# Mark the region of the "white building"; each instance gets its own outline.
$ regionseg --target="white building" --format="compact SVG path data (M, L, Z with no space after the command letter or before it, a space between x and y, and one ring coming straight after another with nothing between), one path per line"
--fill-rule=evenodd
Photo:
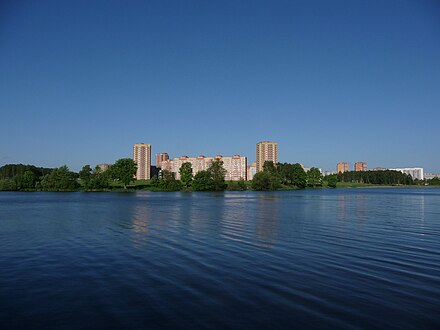
M411 175L412 178L415 179L424 180L424 173L423 168L394 168L392 169L388 169L390 170L399 171L403 173Z
M180 175L179 171L182 164L187 163L191 163L193 175L194 175L201 171L207 170L211 164L213 160L219 159L219 160L223 161L223 166L226 171L225 180L237 181L241 179L246 180L246 172L247 158L243 156L237 155L230 157L224 157L220 155L213 157L206 157L201 155L197 157L193 157L183 156L162 162L161 169L166 169L172 171L175 175L175 179L180 179Z

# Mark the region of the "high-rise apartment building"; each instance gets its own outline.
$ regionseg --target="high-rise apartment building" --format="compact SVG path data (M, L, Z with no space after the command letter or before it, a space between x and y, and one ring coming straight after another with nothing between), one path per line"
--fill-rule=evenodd
M136 180L149 180L151 177L151 144L139 143L141 144L135 144L133 148L133 160L137 165Z
M156 168L161 168L162 162L170 159L168 153L157 153L156 156Z
M365 162L356 162L354 166L354 170L357 171L367 171L367 163Z
M347 162L339 162L341 163L337 163L337 167L336 169L337 173L343 173L349 171L349 167Z
M256 144L256 170L257 172L261 172L263 170L263 166L265 161L271 161L276 165L278 162L278 143L276 142L263 141Z

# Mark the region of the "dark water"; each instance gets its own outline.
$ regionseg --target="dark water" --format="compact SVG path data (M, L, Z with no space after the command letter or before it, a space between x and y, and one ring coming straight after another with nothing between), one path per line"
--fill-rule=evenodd
M220 328L276 329L281 328L339 328L440 329L440 189L337 189L275 192L271 193L243 192L209 193L0 193L0 328L89 329Z

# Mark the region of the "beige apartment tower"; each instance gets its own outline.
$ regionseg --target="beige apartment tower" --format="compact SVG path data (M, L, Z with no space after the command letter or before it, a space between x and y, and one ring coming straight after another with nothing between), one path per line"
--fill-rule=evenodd
M354 166L354 170L357 171L367 171L367 163L365 162L356 162Z
M151 177L150 166L151 168L151 145L149 144L139 143L141 144L135 144L133 148L133 159L137 165L136 180L149 180Z
M337 173L341 173L348 172L349 170L349 166L347 162L339 162L341 163L337 163Z
M260 172L263 170L263 166L265 161L271 161L276 165L278 162L278 143L276 142L263 141L256 144L256 172Z

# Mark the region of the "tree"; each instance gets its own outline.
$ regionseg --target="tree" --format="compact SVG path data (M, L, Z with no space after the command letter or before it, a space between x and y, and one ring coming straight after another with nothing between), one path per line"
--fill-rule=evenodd
M90 182L92 178L92 170L90 166L91 165L84 165L80 172L79 173L79 177L82 183L86 189L89 188Z
M278 188L279 187L278 182L279 181L274 180L274 177L267 171L263 171L255 174L252 181L252 189L260 191L265 190L274 190Z
M34 172L30 170L28 170L24 172L24 173L21 177L20 183L19 185L21 189L31 189L35 188L35 184L37 180L36 176Z
M184 187L187 188L191 187L192 182L193 180L192 167L191 163L187 162L186 162L182 164L179 170L181 181Z
M199 171L194 177L194 179L192 183L192 189L196 191L210 191L214 190L214 183L211 176L211 173L207 171Z
M152 183L155 188L159 188L159 190L168 191L175 191L180 190L182 186L180 181L175 179L174 173L171 173L173 172L166 170L164 170L160 173L162 173L162 177L161 179L157 179L154 181Z
M263 165L263 171L266 172L271 173L269 174L276 175L277 173L277 169L272 161L265 161Z
M292 164L291 168L289 172L289 177L293 185L300 189L304 189L306 187L307 181L307 176L303 168L300 164L296 163L297 164Z
M15 180L7 178L8 179L0 179L0 191L14 191L18 190Z
M322 175L318 168L313 167L309 169L309 170L307 173L307 184L310 186L315 187L318 185L322 186Z
M109 178L109 174L110 174L107 169L107 171L102 171L100 167L96 166L94 171L92 173L89 183L89 189L104 189L109 188L110 184Z
M76 173L69 171L68 167L65 165L61 167L54 169L50 174L46 174L43 178L41 182L41 187L43 190L54 191L69 191L74 190L78 188L78 183L76 179Z
M116 161L114 165L108 170L111 177L118 180L123 183L125 190L128 184L133 181L137 170L137 166L133 159L129 158L124 158Z
M429 181L429 185L440 185L440 179L439 177L435 177L433 178Z
M327 183L328 187L332 188L336 188L337 184L338 181L337 176L333 175L327 178Z
M227 189L230 190L234 190L243 191L247 189L247 188L246 184L243 178L241 178L237 181L231 181L227 183Z
M222 191L226 189L227 185L225 182L226 169L224 169L223 165L223 161L219 160L221 159L215 159L211 164L207 171L210 175L212 182L214 191Z

